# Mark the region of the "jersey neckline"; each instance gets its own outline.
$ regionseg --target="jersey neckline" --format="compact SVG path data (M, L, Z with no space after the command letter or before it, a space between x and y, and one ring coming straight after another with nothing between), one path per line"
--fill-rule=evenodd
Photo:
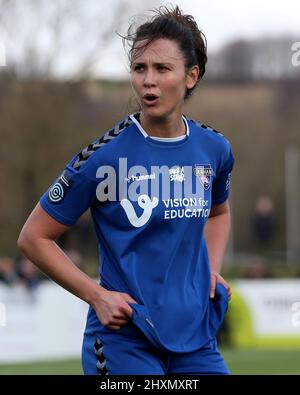
M148 135L146 131L143 128L137 118L138 115L139 117L139 113L129 115L129 117L132 120L136 127L138 131L143 137L144 141L149 144L152 145L165 148L172 148L177 147L183 145L189 141L190 137L190 131L189 124L187 118L183 115L182 117L186 127L186 133L184 136L180 136L173 138L154 138Z

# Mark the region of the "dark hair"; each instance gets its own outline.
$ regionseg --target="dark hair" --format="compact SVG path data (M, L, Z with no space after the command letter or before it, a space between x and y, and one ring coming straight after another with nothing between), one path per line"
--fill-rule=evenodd
M174 9L162 6L157 9L151 10L156 14L147 22L142 24L134 31L135 27L135 23L131 24L125 37L122 36L124 47L127 41L129 45L129 52L128 54L130 65L132 64L134 57L134 53L136 49L143 50L153 41L162 38L170 39L177 43L184 56L186 70L195 65L199 65L199 72L198 83L205 73L205 68L207 60L207 44L206 37L198 27L192 15L184 15L177 5ZM184 98L190 97L197 84L191 89L188 89ZM136 45L139 41L146 40L146 43L141 46Z

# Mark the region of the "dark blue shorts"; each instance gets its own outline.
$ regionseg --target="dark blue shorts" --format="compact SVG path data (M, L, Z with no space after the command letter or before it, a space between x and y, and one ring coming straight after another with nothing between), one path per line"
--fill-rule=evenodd
M84 374L89 375L158 375L181 374L230 374L222 356L218 350L216 338L212 339L199 349L195 351L184 353L166 352L155 347L138 327L130 322L117 331L106 328L97 334L85 334L83 343L82 356L82 363Z

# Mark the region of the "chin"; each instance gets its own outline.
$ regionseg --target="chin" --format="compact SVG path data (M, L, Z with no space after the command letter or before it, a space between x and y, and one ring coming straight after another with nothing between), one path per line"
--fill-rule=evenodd
M165 111L156 107L156 109L153 105L153 107L150 107L142 108L142 111L144 115L145 116L153 118L162 119L166 118L168 116L168 112Z

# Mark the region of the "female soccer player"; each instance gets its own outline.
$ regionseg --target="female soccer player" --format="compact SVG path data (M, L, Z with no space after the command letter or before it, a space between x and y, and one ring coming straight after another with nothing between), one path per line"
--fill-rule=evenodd
M140 26L126 37L132 45L129 53L131 82L141 110L127 117L83 150L70 161L60 176L42 197L25 224L18 240L22 252L53 280L90 305L82 349L82 361L84 374L229 374L228 369L217 347L216 334L226 312L231 292L229 286L220 273L230 227L230 215L228 202L230 179L233 162L230 144L223 135L204 125L186 118L183 114L184 101L189 97L204 73L207 59L205 38L191 15L184 15L177 6L173 9L163 7L156 11L152 19ZM90 207L101 253L100 280L99 285L76 267L54 241Z

